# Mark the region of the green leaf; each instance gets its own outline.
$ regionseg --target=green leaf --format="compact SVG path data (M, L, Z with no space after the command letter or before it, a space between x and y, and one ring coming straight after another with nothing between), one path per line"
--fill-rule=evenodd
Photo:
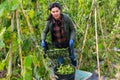
M0 40L0 49L4 47L5 45L3 41L4 40Z
M2 17L4 10L4 8L0 9L0 17Z
M29 16L32 20L34 16L35 15L34 10L30 10L28 13Z
M36 56L33 56L33 63L34 65L38 65L38 62Z
M25 57L24 64L25 67L30 67L32 64L32 55L28 55L30 56Z
M3 13L5 9L5 5L6 1L5 1L1 3L0 6L0 17L3 16Z
M8 13L9 12L11 11L11 7L8 1L7 0L4 4L5 9Z
M12 3L12 9L10 10L16 10L17 9L19 5L18 0L12 0L11 5Z
M32 80L32 73L33 72L29 71L27 72L26 72L25 76L25 80Z
M15 4L12 6L12 10L16 10L18 8L18 4Z
M5 65L6 65L5 60L2 60L0 63L0 71L4 69Z
M0 39L4 38L3 37L3 35L6 30L6 28L3 28L1 32L0 33Z

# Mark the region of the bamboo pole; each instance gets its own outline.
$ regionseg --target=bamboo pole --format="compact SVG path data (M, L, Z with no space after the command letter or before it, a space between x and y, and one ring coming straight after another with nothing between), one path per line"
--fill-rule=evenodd
M102 33L103 44L106 52L108 51L106 41L105 43L104 33L102 25L102 22L100 18L100 11L98 11L98 16L100 24L101 33Z
M10 44L9 57L8 70L8 80L10 80L12 73L12 42L11 40ZM14 10L11 14L12 18L11 19L11 32L13 32L14 28Z
M23 39L21 39L20 26L19 17L19 13L17 9L16 11L16 17L17 27L18 39L19 52L20 59L21 65L21 75L23 72L23 65L22 54L21 41Z
M85 32L83 43L81 50L81 53L84 53L83 52L83 51L86 41L88 30L89 26L89 22L92 14L93 13L94 5L93 0L92 2L91 11L90 12L88 20L87 25ZM80 59L79 57L77 69L81 68L80 67L80 64L82 60L82 54L81 54Z
M98 75L98 80L102 80L100 78L100 66L99 59L98 46L98 39L97 26L97 11L96 7L98 6L95 6L95 32L96 44L96 49L97 59L97 63ZM95 5L98 5L96 4L97 0L94 0Z

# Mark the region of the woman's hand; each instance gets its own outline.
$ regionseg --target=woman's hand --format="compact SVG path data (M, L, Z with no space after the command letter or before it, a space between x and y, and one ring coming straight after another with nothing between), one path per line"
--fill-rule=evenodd
M70 47L73 47L74 43L73 39L70 39L69 44Z
M43 48L46 46L45 42L46 41L42 40L41 45Z

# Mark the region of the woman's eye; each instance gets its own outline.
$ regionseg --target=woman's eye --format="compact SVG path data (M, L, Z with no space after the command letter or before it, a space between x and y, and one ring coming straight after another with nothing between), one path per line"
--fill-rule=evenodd
M56 12L58 12L57 10Z
M52 13L55 13L55 11L52 11Z

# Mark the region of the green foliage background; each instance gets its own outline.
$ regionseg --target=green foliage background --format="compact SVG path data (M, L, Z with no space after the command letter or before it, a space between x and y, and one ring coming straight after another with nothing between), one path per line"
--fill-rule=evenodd
M97 67L96 49L95 32L95 16L94 9L96 6L97 10L97 21L98 41L98 45L99 55L100 61L104 61L100 66L101 74L106 76L110 78L114 78L115 74L120 70L114 66L112 65L118 65L120 66L119 62L120 60L120 52L115 50L117 49L115 48L120 49L120 0L95 0L98 2L94 5L92 5L93 1L91 0L1 0L0 3L0 70L4 70L4 68L8 68L10 49L10 44L12 41L12 59L13 57L12 66L12 73L10 78L14 80L14 79L18 79L22 80L23 79L27 80L38 79L42 78L44 80L48 80L49 77L48 74L49 71L46 72L42 55L43 53L42 49L40 45L41 39L41 33L44 27L45 22L47 17L50 12L48 10L48 5L52 2L56 1L60 3L62 7L62 11L70 16L74 22L76 26L77 33L75 43L75 47L78 58L78 60L81 58L81 63L79 63L80 67L79 69L82 70L93 72ZM11 17L12 12L16 12L17 9L19 13L20 29L20 31L21 39L18 38L16 19L15 13L14 17L14 29L15 30L11 31L11 21L12 15ZM22 52L23 68L23 73L19 73L21 72L20 63L19 44L20 44L22 48ZM24 15L20 7L20 3L22 5L24 13L26 14L26 18ZM32 27L31 26L32 30L31 31L30 27L27 22L27 18ZM48 37L46 41L50 41L50 37ZM85 40L85 44L83 44L84 39ZM10 76L8 76L4 79L6 79ZM87 30L87 35L86 33ZM37 42L38 44L35 43ZM30 73L29 75L27 74Z

